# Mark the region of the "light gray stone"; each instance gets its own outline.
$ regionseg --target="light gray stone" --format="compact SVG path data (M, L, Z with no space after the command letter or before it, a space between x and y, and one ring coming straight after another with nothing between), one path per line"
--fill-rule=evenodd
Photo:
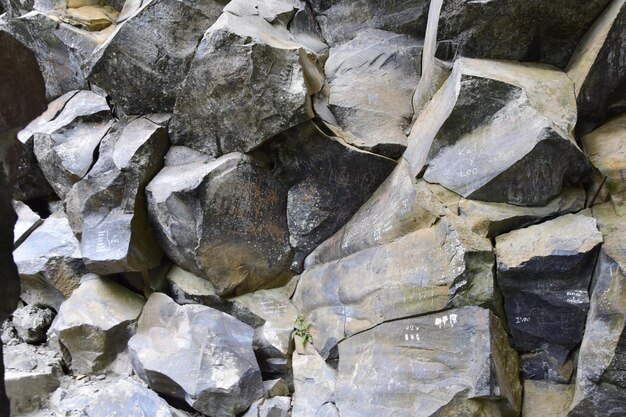
M31 210L29 206L19 201L13 201L13 206L18 217L14 229L14 247L16 248L38 227L43 223L43 221L38 214Z
M294 387L292 417L304 417L317 416L322 408L332 400L336 384L336 373L310 345L308 350L294 352L293 359Z
M263 382L264 385L265 395L267 398L271 398L281 396L287 396L290 394L288 385L286 381L282 379L275 379L273 380L268 380Z
M46 341L46 332L51 325L56 313L47 307L40 307L36 305L30 305L17 309L13 314L12 321L19 337L27 343L32 344L38 344Z

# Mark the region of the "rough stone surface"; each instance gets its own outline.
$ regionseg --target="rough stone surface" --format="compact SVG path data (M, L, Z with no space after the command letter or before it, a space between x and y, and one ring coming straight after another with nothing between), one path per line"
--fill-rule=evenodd
M235 151L248 152L275 135L312 118L310 95L321 91L323 79L320 73L316 46L323 50L322 41L313 42L313 49L295 33L288 31L288 23L301 7L299 1L281 0L269 2L237 0L230 2L216 22L205 34L197 49L188 74L178 96L171 126L172 139L175 144L184 145L215 156Z
M185 401L196 410L215 417L231 417L244 411L257 399L263 396L263 386L260 373L252 347L253 329L225 314L211 308L197 305L179 306L164 294L155 293L149 298L140 318L136 335L131 338L129 345L133 365L138 375L156 391L167 397Z
M18 247L33 231L43 223L43 221L38 214L33 211L25 204L19 201L13 201L13 207L17 215L17 221L14 228L14 247Z
M491 307L496 306L494 285L492 248L489 241L474 234L450 217L445 217L434 227L413 232L386 245L363 250L345 258L305 271L301 276L293 301L307 321L312 322L311 331L314 345L326 359L338 342L357 333L387 321L464 305L480 305Z
M502 415L520 412L522 388L517 375L518 359L516 353L508 346L506 333L500 321L487 310L477 307L467 307L385 324L354 336L339 344L339 366L335 395L337 408L342 417L384 416L431 416L435 415L474 416L482 409L501 410Z
M138 10L121 24L110 38L94 52L90 66L89 81L108 91L113 101L124 109L127 114L143 114L157 112L171 112L174 107L178 85L183 81L197 46L204 33L215 21L220 14L226 0L212 0L200 2L171 0L155 0L148 2L144 2Z
M95 277L82 283L60 307L59 312L48 333L49 344L62 355L67 366L77 373L91 373L101 371L114 360L119 352L125 349L126 343L134 331L135 323L141 313L145 300L140 296L106 278Z
M160 264L162 252L154 238L148 219L144 188L162 166L169 142L166 128L144 116L119 121L101 142L98 160L85 177L74 185L67 196L66 207L73 231L80 238L82 251L86 266L90 271L104 275L115 273L133 271L145 271Z
M319 410L332 400L336 385L336 373L313 348L309 345L309 349L302 351L294 352L293 359L294 391L292 417L302 417L315 416L319 415Z
M19 337L27 343L34 344L42 343L46 341L46 333L54 318L56 313L47 307L40 307L36 305L30 305L17 309L13 314L12 321Z
M524 382L524 397L522 409L522 417L542 417L546 416L557 417L566 417L573 394L574 385L555 384L539 381L528 380Z
M263 382L264 386L265 394L267 398L271 398L279 396L288 396L290 392L289 393L289 388L287 382L282 379L276 379L272 380L268 380Z
M285 211L286 199L284 187L270 175L269 171L251 158L238 153L233 153L209 162L165 167L146 188L150 218L155 229L158 240L168 256L180 266L211 281L219 295L248 292L278 279L291 261L291 250L288 243L287 222Z
M515 348L520 351L547 350L546 345L552 345L562 348L561 356L564 360L569 350L580 343L589 306L588 290L599 246L602 242L602 236L596 227L596 222L593 218L580 214L568 214L557 219L502 235L496 238L497 268L498 283L504 297L504 304Z
M41 304L51 307L57 311L60 305L78 286L81 278L87 271L83 262L79 244L72 232L66 215L62 212L56 212L46 219L42 225L38 228L12 253L19 272L22 284L21 298L29 304Z

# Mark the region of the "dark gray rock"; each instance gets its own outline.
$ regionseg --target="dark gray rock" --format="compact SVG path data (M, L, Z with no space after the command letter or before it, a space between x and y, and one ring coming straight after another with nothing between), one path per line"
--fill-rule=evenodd
M268 154L273 165L273 173L288 190L287 197L287 216L290 244L296 250L295 269L300 270L300 262L316 247L343 226L358 209L371 195L396 166L393 160L360 150L345 144L341 140L326 135L311 121L277 135L264 149Z
M581 341L589 303L588 289L599 246L602 242L602 236L596 227L596 222L591 216L568 214L557 219L502 235L496 238L497 266L497 279L504 298L504 304L514 345L518 351L527 352L538 350L560 351L555 355L562 365L569 351Z
M46 333L55 317L56 313L48 307L42 307L35 305L30 305L17 309L13 314L12 321L19 337L27 343L32 344L42 343L46 341Z
M169 112L173 111L178 86L184 79L197 46L204 33L215 21L221 12L226 0L212 0L200 2L169 0L155 0L146 2L120 25L109 39L94 52L89 69L89 81L106 90L114 102L122 107L127 114L142 114L158 112Z
M291 259L291 251L288 243L287 222L285 212L286 194L282 185L272 177L269 171L250 157L237 153L232 153L209 162L165 167L146 188L150 217L159 242L169 257L180 266L211 281L218 295L247 292L279 281Z
M337 408L341 417L388 416L426 417L435 416L518 415L521 407L522 388L519 382L517 354L509 347L505 330L498 318L487 310L477 307L466 307L379 325L373 329L354 336L339 344L339 367L335 395Z
M488 240L472 233L458 220L448 215L432 228L417 230L386 245L366 249L337 261L321 265L308 270L301 275L293 300L300 313L310 322L314 345L325 359L329 357L337 343L344 339L384 322L463 305L479 305L496 308L497 304L494 287L492 246Z
M130 339L129 348L134 367L138 376L148 383L152 389L170 398L185 401L191 406L202 413L217 417L231 417L244 411L257 399L263 397L263 386L260 372L252 347L253 329L226 314L205 306L195 305L179 306L164 294L154 293L148 300L139 321L136 335Z
M17 215L17 221L14 228L14 248L18 247L33 231L43 223L43 221L38 214L33 211L25 204L19 201L13 201L13 206Z
M163 160L169 144L166 128L155 123L144 116L122 120L115 125L100 144L98 160L86 176L74 185L67 196L66 207L73 231L80 239L85 264L90 271L104 275L121 272L138 271L146 271L159 265L162 253L154 237L149 223L144 190L147 184L163 165Z
M269 2L236 0L230 2L216 22L205 34L199 45L187 76L178 95L171 127L173 142L216 156L232 152L248 152L275 135L312 118L313 114L310 97L321 90L323 82L320 57L315 46L322 50L325 46L310 35L303 40L299 33L292 33L288 28L289 21L304 6L298 0L280 0Z
M546 350L541 350L536 352L523 354L520 356L521 364L521 377L525 380L537 380L560 384L568 384L571 378L574 370L574 363L568 356L568 350L561 347L555 346L548 346Z

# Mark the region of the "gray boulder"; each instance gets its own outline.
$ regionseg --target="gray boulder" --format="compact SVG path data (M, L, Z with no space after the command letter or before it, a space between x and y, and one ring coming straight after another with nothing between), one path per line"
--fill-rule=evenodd
M166 167L153 179L146 189L150 218L155 228L157 239L169 257L183 268L211 281L218 295L247 292L274 283L279 280L291 261L291 250L288 243L287 222L285 213L286 195L284 188L270 173L267 169L250 157L237 153L231 153L213 161Z
M162 253L153 236L148 217L144 190L147 184L163 165L163 160L169 144L166 128L150 120L147 116L130 118L119 121L102 140L99 149L99 158L86 176L75 184L67 195L66 208L73 231L80 239L85 264L90 271L104 275L115 273L133 271L146 271L159 265Z
M290 32L288 24L297 12L305 8L299 0L279 0L270 2L234 0L225 7L224 12L205 34L199 45L187 76L178 95L171 127L173 142L216 156L232 152L248 152L275 135L312 118L313 114L310 96L319 92L323 83L320 58L316 51L324 49L324 45L313 37Z
M52 323L56 313L48 307L42 307L35 305L30 305L17 309L13 314L12 321L19 337L27 343L32 344L42 343L46 341L46 333Z
M17 221L14 228L14 248L18 247L33 231L43 223L43 221L38 214L31 210L29 206L19 201L13 201L13 206L17 215Z
M307 349L300 349L293 354L293 375L294 387L292 417L307 417L320 415L320 410L324 408L325 404L330 404L333 399L336 383L336 373L313 348L309 345Z
M263 386L261 376L252 347L253 329L226 314L205 306L195 305L179 306L164 294L154 293L148 300L139 321L137 332L129 341L129 348L134 367L138 376L149 384L152 389L170 398L184 401L201 413L217 417L232 417L244 411L257 399L263 396Z
M310 331L313 337L313 343L323 357L328 358L338 342L355 334L388 321L463 305L479 305L495 308L497 304L494 287L492 246L488 240L472 233L457 219L447 216L432 228L417 230L386 245L366 249L335 262L327 263L305 271L301 276L293 300L300 313L312 324Z
M62 355L67 366L76 373L88 374L104 370L116 357L118 353L126 349L126 343L134 331L135 324L142 310L145 300L140 296L106 278L95 277L82 283L61 306L57 316L48 332L49 345Z
M591 300L591 304L578 360L578 371L576 377L576 387L569 417L583 417L617 416L626 413L626 327L626 298L624 294L624 283L626 267L626 244L624 231L626 227L626 218L618 216L610 203L593 207L593 215L597 219L604 241L594 273Z
M501 322L490 311L477 307L466 307L379 325L373 329L351 337L339 345L339 366L335 395L337 408L341 417L388 416L422 417L446 415L460 417L481 415L519 415L522 390L518 376L518 355L508 346L507 335Z
M20 275L22 286L21 298L28 304L40 304L51 307L57 311L60 305L78 286L81 278L87 271L83 262L79 243L74 236L70 227L67 216L62 212L56 212L46 219L43 224L32 233L13 253L14 258Z
M109 39L94 52L89 65L89 81L106 90L114 102L122 107L127 114L143 114L157 112L169 112L173 110L179 84L183 81L197 46L204 33L215 21L221 12L226 0L212 0L200 2L171 0L144 1L134 13L124 20Z

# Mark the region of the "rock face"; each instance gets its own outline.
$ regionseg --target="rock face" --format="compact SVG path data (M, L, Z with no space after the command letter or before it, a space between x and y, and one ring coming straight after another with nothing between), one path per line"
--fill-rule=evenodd
M202 413L218 417L231 417L244 411L257 399L263 396L263 386L260 373L252 347L253 329L223 313L208 307L196 305L179 306L164 294L154 293L149 299L140 318L137 333L128 343L133 364L138 376L148 383L153 389L167 397L185 401L191 406Z
M272 282L286 269L291 259L291 251L288 243L287 224L285 213L286 196L283 186L275 180L265 168L248 156L237 153L233 153L212 161L165 167L146 188L150 218L155 228L159 242L169 257L184 268L208 279L215 287L218 295L247 292Z
M169 112L173 110L178 86L184 79L196 47L205 31L212 25L220 14L226 0L209 0L196 5L196 2L171 0L155 0L150 2L144 2L140 8L120 25L112 36L94 52L90 69L89 80L107 91L115 102L121 106L127 114L143 114L157 112Z
M78 287L80 279L87 271L83 262L79 244L72 232L66 215L62 212L57 212L48 217L41 226L37 229L12 253L19 272L22 284L21 298L29 304L35 304L39 303L51 307L57 311L61 303Z
M499 236L496 241L498 283L504 297L504 304L514 345L518 351L527 352L538 350L546 351L560 363L564 363L569 351L581 341L589 303L588 291L598 247L602 242L602 236L596 227L596 221L591 217L569 214L547 222ZM544 379L544 375L536 375L535 379Z
M159 265L162 253L155 240L147 216L147 210L144 191L147 184L162 166L168 143L167 129L144 116L119 121L101 142L98 160L85 177L74 185L67 196L66 207L73 231L80 238L85 264L90 271L104 275L130 271L145 271Z
M352 337L339 345L339 367L335 394L337 407L342 417L385 416L423 416L440 415L472 416L483 407L507 413L518 413L521 405L521 388L516 373L518 362L517 356L507 343L507 336L500 321L487 310L476 307L467 307L430 315L387 323ZM386 374L391 378L379 378Z
M295 392L294 390L292 417L318 416L323 408L325 404L332 404L333 396L336 386L336 373L313 348L309 347L309 349L294 352L293 359L293 372Z
M593 207L593 215L597 220L604 239L594 274L594 282L590 308L587 320L585 333L580 350L576 380L576 389L569 417L620 415L626 413L626 366L626 305L624 279L626 268L625 238L626 218L617 216L611 203Z
M67 366L77 373L88 373L101 371L114 360L119 352L125 349L126 343L134 331L135 323L141 312L145 301L142 297L105 278L95 277L82 283L59 309L59 313L48 332L49 343L62 355Z
M547 415L555 417L566 417L573 394L573 385L553 384L540 381L526 380L524 383L524 398L522 412L522 417L539 417Z
M235 151L248 152L275 135L312 118L310 96L320 91L322 83L316 51L325 48L321 42L306 34L289 32L288 23L302 7L297 0L281 0L269 2L234 0L225 7L224 12L205 34L199 45L176 102L171 128L173 142L216 156Z
M311 330L314 345L324 357L328 357L338 342L357 333L387 321L440 310L453 306L470 305L495 306L492 249L489 241L470 232L450 218L444 218L434 227L413 232L386 245L363 250L336 262L321 265L303 273L293 299L301 314L312 323Z

